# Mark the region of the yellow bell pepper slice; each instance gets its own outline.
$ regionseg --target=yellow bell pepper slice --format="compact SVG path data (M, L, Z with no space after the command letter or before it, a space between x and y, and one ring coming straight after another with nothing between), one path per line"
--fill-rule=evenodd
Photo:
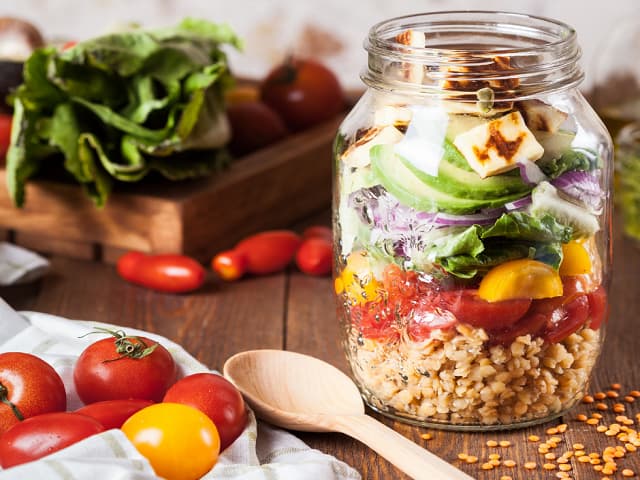
M337 294L346 294L349 300L353 304L360 305L372 301L378 301L381 291L381 283L374 276L371 265L370 259L367 253L362 251L357 251L350 254L347 258L346 266L341 273L335 280L334 287Z
M503 263L491 269L481 281L478 291L478 296L489 302L495 302L514 299L538 299L555 297L563 295L563 285L559 273L552 267L539 261L528 259L519 259Z
M582 242L573 241L562 245L563 259L559 269L559 274L562 276L570 276L586 274L590 274L592 271L592 264L590 256Z

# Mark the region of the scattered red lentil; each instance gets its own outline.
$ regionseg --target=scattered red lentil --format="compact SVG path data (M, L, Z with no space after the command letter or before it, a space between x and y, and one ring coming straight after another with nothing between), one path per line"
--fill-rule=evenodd
M598 392L594 394L594 399L598 400L602 400L606 398L606 394L603 392Z
M635 476L635 472L629 469L624 469L622 472L623 477L633 477Z
M639 398L640 396L640 391L636 390L634 390L630 392L630 394L632 397Z
M478 461L478 456L468 455L465 460L467 463L472 464L477 463Z
M484 470L492 470L494 467L495 466L490 463L486 462L481 465L481 468Z
M583 403L589 404L594 403L594 399L593 396L589 395L585 395L582 400Z
M614 390L620 390L622 388L620 383L612 383L610 386L611 389Z
M578 414L576 418L577 420L582 422L586 422L587 418L588 417L584 414Z
M547 463L543 464L543 469L548 470L554 470L556 469L556 465L551 463Z
M597 409L601 411L605 411L608 410L608 406L604 403L597 403L596 406Z
M589 418L586 423L592 425L597 425L599 423L599 419L595 418Z
M619 397L619 393L613 390L610 390L606 392L606 397L611 398L617 398Z
M513 480L512 477L507 475L504 475L500 477L500 480Z
M635 400L634 396L628 395L624 397L624 400L629 403L633 403Z
M504 466L511 468L516 466L516 462L513 460L504 460L503 463Z
M433 438L431 433L424 433L420 435L421 438L425 440L429 440Z
M547 429L546 432L547 435L554 435L558 433L558 429L555 427L551 427Z
M486 443L487 446L490 447L494 447L498 446L498 442L494 440L488 440Z
M502 447L509 447L511 444L511 442L507 440L502 440L499 442L499 446Z
M528 462L525 462L524 464L524 468L527 469L532 470L536 468L537 466L538 465L534 462L530 462L532 461Z

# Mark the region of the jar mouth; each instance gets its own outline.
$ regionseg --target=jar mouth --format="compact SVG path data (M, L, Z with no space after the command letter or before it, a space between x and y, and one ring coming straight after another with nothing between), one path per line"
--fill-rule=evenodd
M427 95L446 93L458 100L478 101L472 93L487 86L494 91L497 100L513 100L534 97L541 93L574 87L582 81L584 75L577 62L581 55L575 30L565 23L548 18L516 13L478 10L474 11L451 11L427 13L398 17L378 23L371 28L364 46L369 55L369 66L361 77L366 84L375 88L410 91Z

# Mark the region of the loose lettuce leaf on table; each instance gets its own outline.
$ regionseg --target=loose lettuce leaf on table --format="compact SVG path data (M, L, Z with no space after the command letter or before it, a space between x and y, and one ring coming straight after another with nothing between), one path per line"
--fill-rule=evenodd
M46 48L35 51L24 65L24 82L16 91L13 97L15 111L12 142L7 157L7 178L10 195L17 206L24 204L24 185L41 167L43 161L60 162L62 168L83 186L96 205L103 206L115 181L136 182L153 170L170 179L182 179L206 175L226 164L228 158L224 147L230 138L230 130L224 110L223 94L232 83L226 55L220 46L226 44L239 48L241 43L229 27L202 20L186 19L176 27L147 31L116 33L85 41L66 51Z

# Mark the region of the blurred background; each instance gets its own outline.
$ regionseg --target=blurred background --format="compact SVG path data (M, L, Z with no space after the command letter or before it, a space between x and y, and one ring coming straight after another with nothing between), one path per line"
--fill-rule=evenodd
M583 65L588 74L582 89L589 90L593 84L599 68L596 62L601 46L608 43L626 19L637 17L640 7L637 0L611 0L606 2L597 0L405 0L399 1L377 0L236 0L230 1L212 0L0 0L0 14L24 17L34 23L48 39L81 39L94 36L130 22L138 23L144 26L158 26L171 25L184 16L199 16L218 22L228 22L245 41L244 53L231 55L235 73L245 76L258 78L290 52L319 57L337 72L344 86L349 89L360 87L359 72L366 60L362 42L370 25L389 17L426 11L454 9L496 9L521 12L553 17L573 25L577 30L584 53Z

